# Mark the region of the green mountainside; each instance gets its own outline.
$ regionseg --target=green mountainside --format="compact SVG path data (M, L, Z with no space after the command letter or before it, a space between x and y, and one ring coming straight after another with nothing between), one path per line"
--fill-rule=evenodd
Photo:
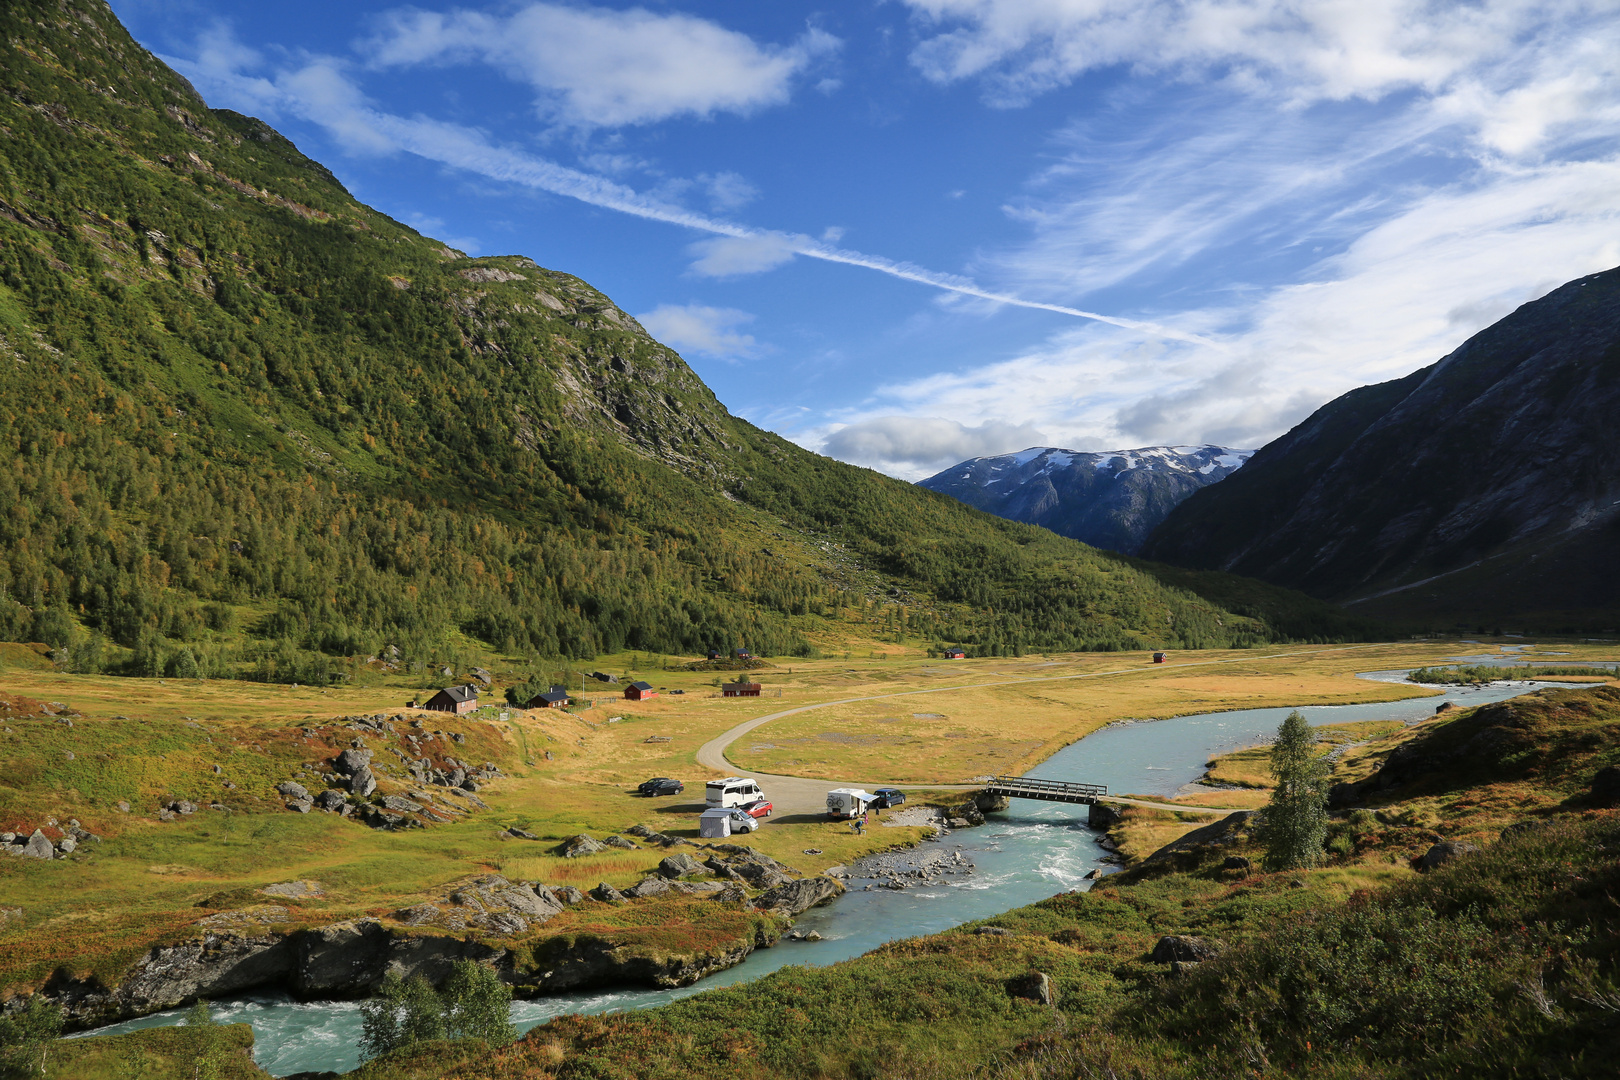
M469 639L524 656L585 657L627 649L673 652L738 647L791 656L850 631L929 643L962 640L984 655L1055 649L1225 645L1282 638L1340 638L1360 630L1331 608L1294 593L1228 577L1178 581L1035 528L999 520L882 475L820 457L730 415L687 365L593 287L518 256L470 259L354 201L330 173L261 121L206 106L187 83L135 43L101 0L13 0L0 11L0 357L0 454L0 639L49 643L77 670L176 670L320 682L339 661L397 645L413 665L444 658Z
M1618 268L1571 281L1477 334L1441 361L1401 379L1357 389L1334 400L1260 452L1231 478L1191 495L1154 531L1140 554L1148 558L1251 575L1347 605L1348 610L1429 629L1521 628L1555 632L1612 631L1620 624L1620 577L1612 570L1620 550L1620 445L1613 420L1620 405L1620 273Z

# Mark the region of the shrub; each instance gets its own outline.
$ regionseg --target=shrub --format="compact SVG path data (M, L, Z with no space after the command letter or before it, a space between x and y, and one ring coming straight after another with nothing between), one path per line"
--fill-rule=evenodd
M31 996L22 1009L0 1017L0 1068L10 1075L23 1076L45 1076L51 1042L60 1035L64 1019L60 1009L46 1001L41 994Z

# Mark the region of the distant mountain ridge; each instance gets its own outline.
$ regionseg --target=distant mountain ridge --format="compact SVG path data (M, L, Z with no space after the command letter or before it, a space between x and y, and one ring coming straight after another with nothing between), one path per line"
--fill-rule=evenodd
M1620 268L1571 281L1475 335L1445 358L1404 378L1352 391L1329 403L1262 451L1232 480L1194 495L1172 512L1142 549L1145 558L1251 575L1349 605L1352 612L1417 622L1428 629L1517 627L1556 631L1611 631L1620 625L1620 397Z
M1012 454L969 459L918 483L1000 517L1038 525L1097 547L1135 555L1151 532L1173 508L1195 492L1234 473L1256 452L1211 445L1193 446L1159 446L1117 451L1087 452L1037 446Z

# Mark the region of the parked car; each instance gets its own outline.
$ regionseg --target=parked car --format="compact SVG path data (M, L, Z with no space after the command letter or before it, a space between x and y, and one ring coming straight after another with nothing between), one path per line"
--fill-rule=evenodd
M741 809L754 818L769 817L773 810L773 804L765 798L761 798L745 805Z
M761 825L758 819L740 808L731 808L730 813L730 828L733 833L757 831Z
M872 809L890 809L903 805L907 798L903 791L893 788L877 788L873 793L875 797L870 805Z
M678 794L684 790L684 785L680 780L664 777L660 777L647 780L638 786L638 792L647 797Z
M747 813L741 807L710 807L700 815L700 837L713 838L759 830L761 824L759 820Z

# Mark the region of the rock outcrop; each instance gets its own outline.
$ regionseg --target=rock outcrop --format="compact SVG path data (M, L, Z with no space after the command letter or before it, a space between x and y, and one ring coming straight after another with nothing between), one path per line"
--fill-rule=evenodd
M795 881L789 881L766 890L754 902L755 907L762 910L774 910L792 918L814 906L828 902L845 892L845 886L835 879L819 875Z

